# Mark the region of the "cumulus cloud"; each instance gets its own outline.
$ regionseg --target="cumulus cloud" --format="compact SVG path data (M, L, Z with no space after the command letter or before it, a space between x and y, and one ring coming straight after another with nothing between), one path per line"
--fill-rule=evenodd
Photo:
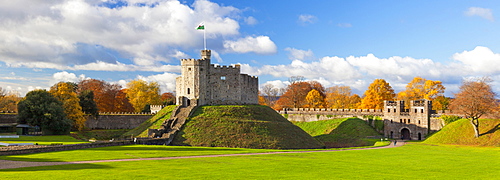
M137 76L137 79L143 80L149 82L157 82L160 86L161 92L174 92L175 90L175 79L180 76L179 74L171 73L162 73L164 74L160 74L148 76Z
M58 72L53 74L52 76L52 80L50 81L50 85L57 84L55 83L62 82L74 82L76 83L82 80L89 79L83 74L82 74L78 76L77 75L73 73L69 73L66 71L61 71L63 72Z
M302 25L312 24L316 22L317 21L317 17L309 14L302 14L298 16L298 18L297 22Z
M469 70L475 73L484 75L495 74L500 72L500 54L494 52L486 47L479 46L474 49L470 51L464 51L460 53L455 53L452 57L452 59L459 62L464 64Z
M306 51L307 50L301 50L293 48L288 47L284 50L289 52L288 55L289 59L294 60L302 60L313 59L314 57L314 53L310 49Z
M246 24L250 25L254 25L258 24L258 20L255 18L251 16L247 17L244 19L244 20Z
M258 54L273 54L277 52L277 47L273 41L267 36L259 36L255 37L249 36L247 37L235 40L228 40L224 41L223 45L227 52L243 53L247 53L252 52Z
M239 38L239 24L237 20L241 17L242 10L231 6L225 6L205 0L196 0L190 5L184 4L177 0L125 0L121 1L71 0L34 2L27 0L19 0L0 3L0 50L0 60L12 67L26 66L30 67L69 70L76 65L81 65L89 67L104 63L122 66L118 61L123 58L130 59L138 69L147 66L158 66L173 59L184 58L188 56L181 50L199 47L199 40L204 35L192 28L201 22L205 22L208 37L218 40ZM258 47L247 47L247 52L268 53L266 45L275 45L270 39L258 37L260 43L254 44ZM246 24L254 24L258 21L252 17L245 18Z
M478 16L488 20L493 21L495 20L491 9L476 7L470 7L466 12L465 10L465 15L470 16Z

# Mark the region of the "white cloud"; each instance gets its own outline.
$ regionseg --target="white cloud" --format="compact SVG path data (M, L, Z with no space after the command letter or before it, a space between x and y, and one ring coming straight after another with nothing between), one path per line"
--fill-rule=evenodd
M298 16L298 20L297 20L299 24L303 25L312 24L316 22L317 21L317 17L309 14L302 14Z
M61 71L63 72L58 72L53 74L52 76L52 80L50 80L49 85L51 86L59 82L72 82L77 83L82 80L89 79L83 74L82 74L78 76L77 75L73 73L69 73L65 71Z
M239 39L235 41L227 40L223 43L224 48L226 48L227 52L246 53L252 52L258 54L273 54L277 52L277 48L273 41L267 36L259 36L255 37L247 36L249 37Z
M495 20L491 9L476 7L470 7L466 12L465 10L465 15L470 16L478 16L488 20L493 21Z
M175 79L180 76L179 74L169 73L162 73L164 74L160 74L148 76L137 76L137 79L140 79L149 82L157 82L160 86L162 94L164 92L174 92L175 90Z
M307 50L301 50L293 48L288 47L284 49L286 50L284 51L288 51L289 53L288 55L289 59L294 60L302 60L313 59L314 57L314 53L310 49L306 51Z
M248 17L244 19L244 20L246 24L250 25L254 25L258 24L258 20L255 18L251 16Z
M23 66L41 68L49 68L63 70L71 70L72 66L82 65L87 67L95 65L110 64L122 65L115 62L124 57L131 59L137 67L148 66L158 66L163 62L186 57L188 56L179 49L191 49L195 47L200 47L199 39L203 38L203 34L193 28L200 22L205 22L207 30L207 37L219 41L230 39L239 38L239 25L237 19L240 19L241 10L231 6L224 6L205 0L197 0L191 5L184 4L177 0L126 0L126 5L116 8L108 8L102 3L112 3L117 1L83 0L69 0L34 2L27 0L5 2L0 5L0 21L1 25L0 30L0 61L4 62L11 67L18 67ZM271 51L274 44L269 38L263 38L259 36L257 47L251 47L249 52L264 53ZM257 23L256 19L248 16L245 23L252 24Z
M486 47L478 46L476 48L470 51L464 51L460 53L456 53L451 57L455 60L464 64L467 69L471 69L475 74L484 74L482 75L495 74L500 73L500 54L495 53Z

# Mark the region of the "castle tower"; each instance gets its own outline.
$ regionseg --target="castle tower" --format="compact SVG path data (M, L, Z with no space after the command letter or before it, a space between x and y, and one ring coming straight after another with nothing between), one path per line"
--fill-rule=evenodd
M204 99L205 101L207 92L203 90L205 90L207 86L207 77L209 73L211 50L201 50L201 59L181 59L181 77L176 78L176 83L177 105L183 105L188 106L192 105L205 104Z

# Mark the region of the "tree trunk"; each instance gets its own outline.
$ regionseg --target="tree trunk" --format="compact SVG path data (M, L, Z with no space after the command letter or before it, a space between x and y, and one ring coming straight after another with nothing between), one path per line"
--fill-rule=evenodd
M471 118L470 123L472 124L474 131L475 134L474 135L477 139L479 136L479 128L478 130L479 124L479 119L477 118Z

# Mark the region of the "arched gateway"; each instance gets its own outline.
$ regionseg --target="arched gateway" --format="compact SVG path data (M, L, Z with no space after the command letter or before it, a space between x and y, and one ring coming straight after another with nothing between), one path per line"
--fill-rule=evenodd
M410 130L406 128L402 128L404 129L401 129L401 138L404 139L411 139L410 134Z

